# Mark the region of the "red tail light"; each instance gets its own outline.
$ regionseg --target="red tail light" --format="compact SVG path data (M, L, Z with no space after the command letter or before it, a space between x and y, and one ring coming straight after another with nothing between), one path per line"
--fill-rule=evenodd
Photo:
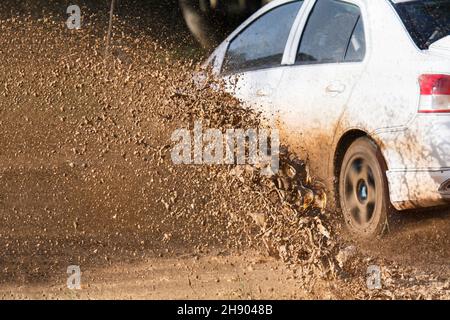
M420 90L421 94L419 112L422 113L450 113L450 75L436 74L426 74L419 77Z

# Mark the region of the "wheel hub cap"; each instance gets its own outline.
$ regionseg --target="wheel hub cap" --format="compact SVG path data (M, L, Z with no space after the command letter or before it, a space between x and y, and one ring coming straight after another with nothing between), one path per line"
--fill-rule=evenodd
M364 227L370 223L374 216L376 199L376 186L373 171L368 161L362 158L355 158L347 168L345 174L345 202L347 211L350 213L350 219L357 225Z
M358 182L357 193L358 199L360 203L364 203L368 198L368 188L365 181L364 180L360 180L359 184Z

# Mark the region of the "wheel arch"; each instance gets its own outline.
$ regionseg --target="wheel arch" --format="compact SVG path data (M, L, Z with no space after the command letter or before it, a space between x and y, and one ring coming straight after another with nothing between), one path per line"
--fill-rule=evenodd
M341 165L345 155L345 153L353 142L362 137L369 137L368 133L362 130L358 129L353 129L344 133L340 138L338 142L334 151L333 158L333 173L336 178L335 181L335 188L338 183L338 178L340 173Z

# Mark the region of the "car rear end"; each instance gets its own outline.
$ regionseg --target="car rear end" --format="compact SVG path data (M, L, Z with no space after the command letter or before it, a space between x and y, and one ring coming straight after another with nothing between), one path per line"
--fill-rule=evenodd
M450 0L391 0L392 4L411 39L411 45L416 46L418 58L410 67L418 69L417 80L417 113L407 125L405 130L401 131L396 137L397 155L399 166L392 168L387 172L392 202L397 209L434 206L449 203L450 199Z

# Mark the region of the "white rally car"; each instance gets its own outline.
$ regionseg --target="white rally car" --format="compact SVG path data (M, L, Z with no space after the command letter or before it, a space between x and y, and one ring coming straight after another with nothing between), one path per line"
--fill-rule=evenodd
M282 139L299 154L307 154L311 162L312 173L324 179L336 198L350 231L359 236L372 237L381 234L385 228L389 209L393 206L396 210L447 205L450 198L450 0L275 0L259 10L230 35L214 52L208 60L214 72L229 84L229 90L243 101L263 110L281 129Z

